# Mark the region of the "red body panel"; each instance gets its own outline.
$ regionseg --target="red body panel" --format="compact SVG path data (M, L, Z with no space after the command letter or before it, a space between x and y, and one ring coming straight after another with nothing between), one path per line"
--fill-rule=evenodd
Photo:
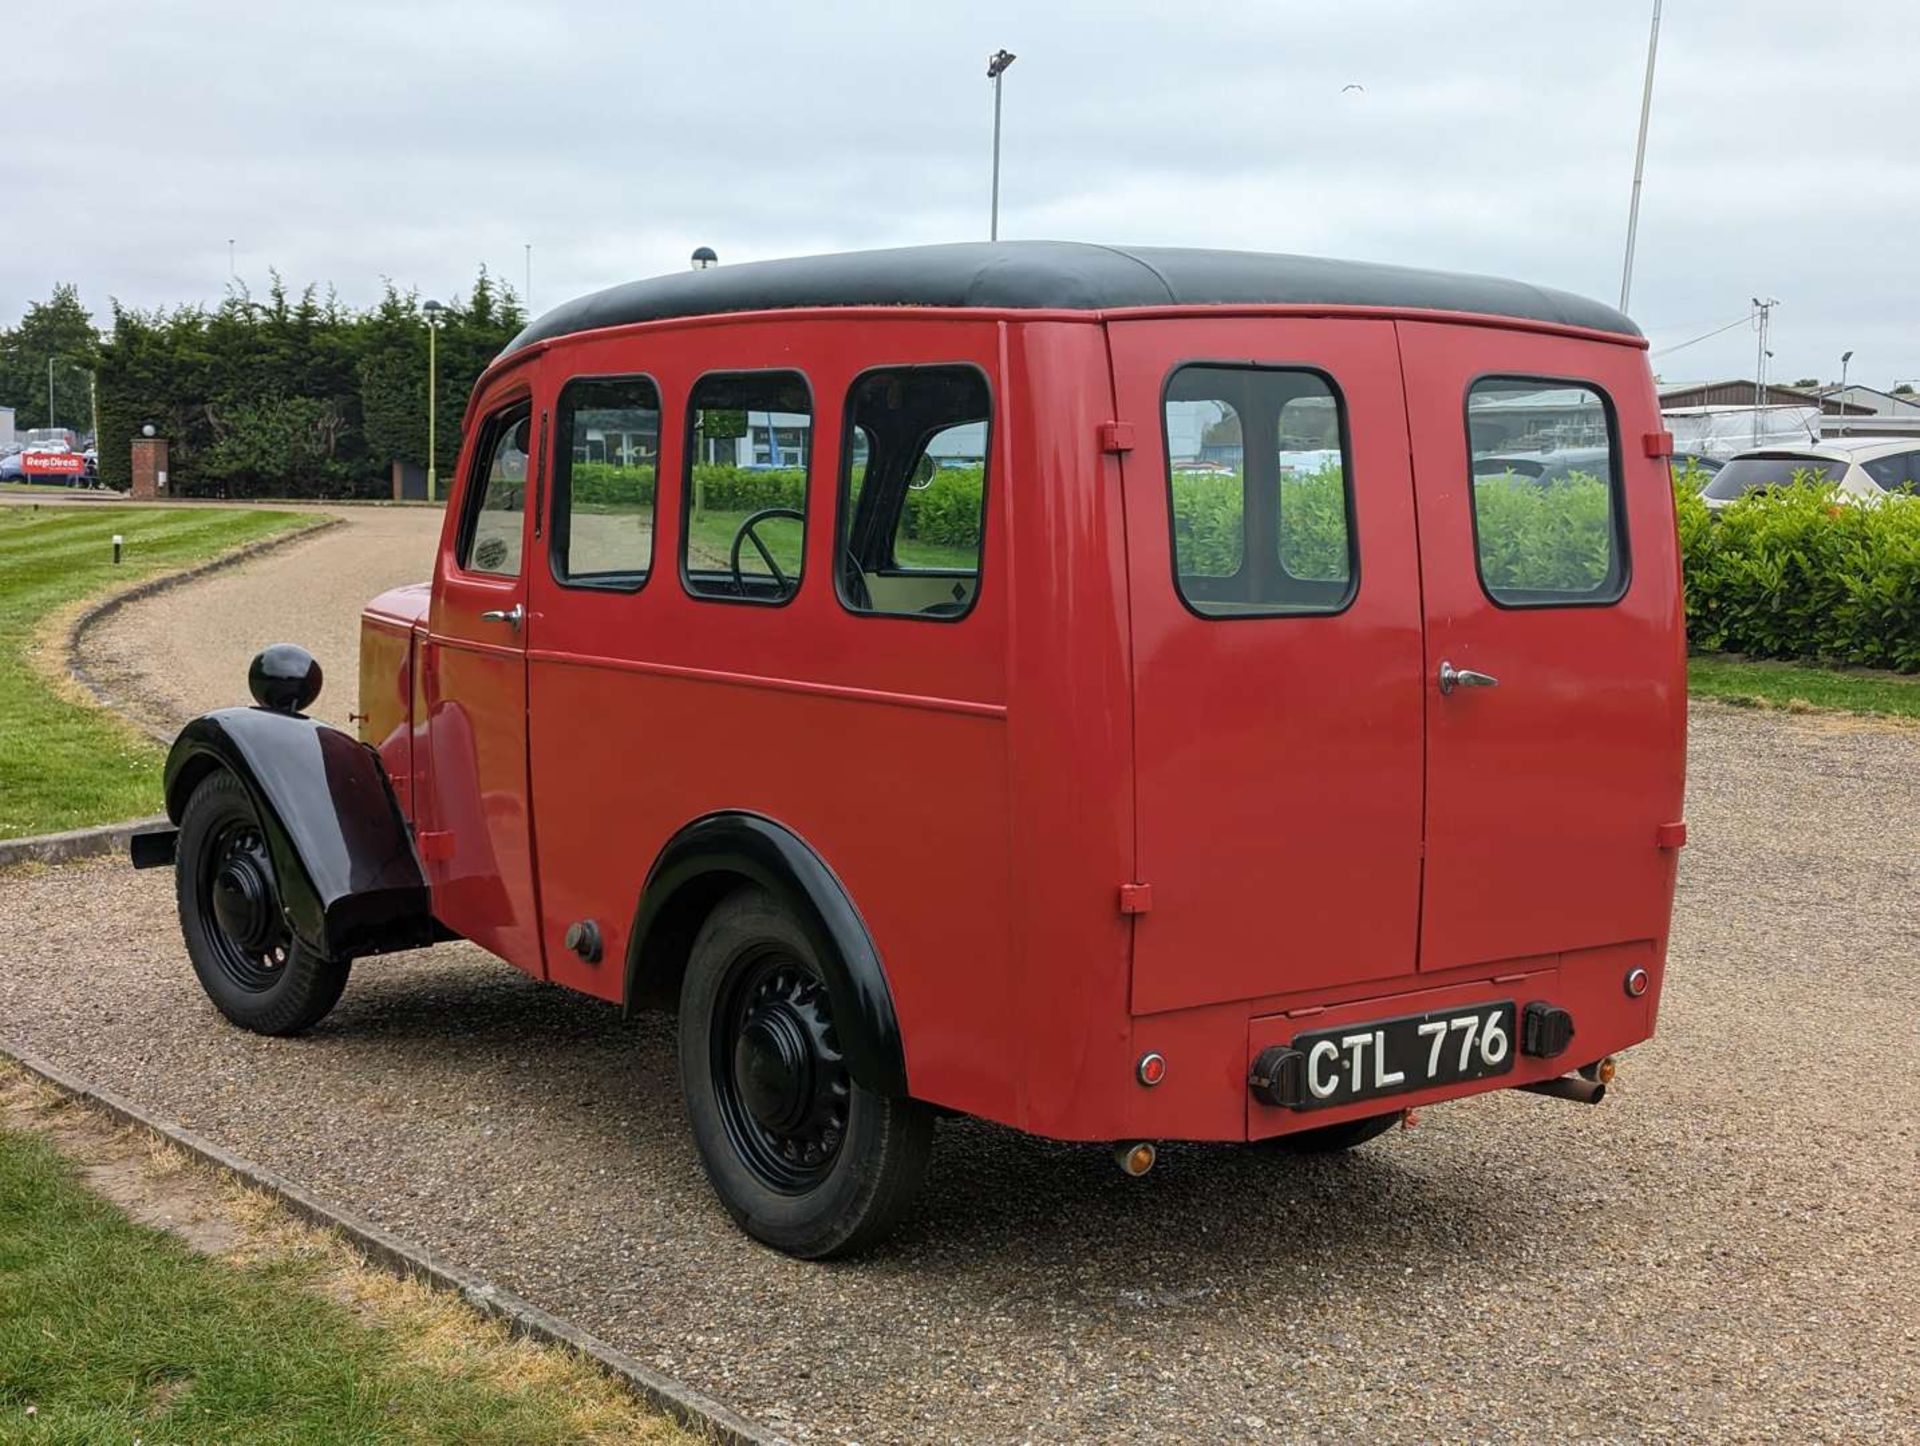
M467 452L487 415L530 392L538 436L569 377L647 374L663 403L652 576L636 593L565 588L548 568L532 489L521 579L475 578L455 566L456 492L424 625L414 596L382 599L367 617L363 728L407 790L441 920L533 974L615 1001L644 878L666 840L700 815L737 808L774 818L807 842L843 883L885 961L915 1096L1057 1138L1245 1138L1338 1121L1341 1110L1303 1116L1250 1102L1247 1065L1262 1047L1313 1029L1492 999L1546 1000L1576 1013L1576 1050L1433 1098L1552 1076L1647 1036L1657 999L1674 865L1656 830L1679 819L1684 740L1683 659L1671 506L1663 468L1636 445L1659 422L1643 351L1622 339L1543 326L1290 308L1098 314L859 308L645 323L535 345L484 379L469 411ZM1335 378L1349 413L1360 587L1344 613L1321 617L1204 620L1182 606L1172 580L1161 392L1179 361L1227 359L1308 366ZM914 362L972 364L990 379L994 408L980 596L954 623L849 613L832 586L842 400L861 371ZM1588 379L1617 407L1634 566L1627 597L1610 608L1503 612L1479 591L1467 505L1463 386L1484 371ZM804 371L814 395L814 446L804 584L784 607L689 597L678 574L686 398L702 373L779 367ZM1432 679L1441 657L1503 675L1496 694L1439 700ZM585 963L561 943L570 923L592 919L605 940L601 962ZM1165 1083L1142 1088L1133 1065L1150 1048L1167 1056ZM527 615L517 634L478 618L519 602ZM1646 997L1629 999L1620 978L1637 964L1654 975Z

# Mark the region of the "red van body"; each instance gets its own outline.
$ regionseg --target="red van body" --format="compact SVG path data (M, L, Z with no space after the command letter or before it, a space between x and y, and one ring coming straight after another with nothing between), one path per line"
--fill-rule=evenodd
M843 891L880 964L910 1098L1064 1140L1248 1140L1339 1126L1490 1089L1523 1086L1597 1099L1600 1064L1654 1030L1682 824L1685 646L1668 452L1642 338L1609 308L1511 283L1281 258L1012 243L726 268L619 289L538 322L476 385L432 582L382 595L364 613L360 737L375 748L412 836L435 922L539 978L624 1005L674 997L724 858L676 883L662 864L689 827L723 814L768 821L801 842ZM875 615L847 605L835 489L854 431L843 409L874 368L970 368L991 395L978 578L964 615ZM688 396L706 377L771 370L802 375L813 405L803 571L777 608L695 594L674 571L689 511ZM1252 399L1272 375L1309 401L1328 447L1280 452L1280 485L1314 457L1345 485L1346 564L1327 568L1325 605L1267 611L1184 567L1180 489L1235 470L1200 454L1259 450L1260 403L1182 400L1189 392ZM561 394L576 378L648 378L660 412L650 574L629 591L568 586L549 559ZM1586 426L1612 582L1577 596L1518 593L1490 584L1489 466L1469 430L1490 418L1520 439ZM459 561L492 423L512 408L530 437L516 576L475 572Z

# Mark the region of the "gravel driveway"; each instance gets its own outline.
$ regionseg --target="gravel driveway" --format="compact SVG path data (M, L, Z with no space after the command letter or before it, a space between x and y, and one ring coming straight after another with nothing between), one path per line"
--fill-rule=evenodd
M264 1041L225 1026L202 999L180 948L168 876L102 862L0 877L0 1033L447 1255L799 1440L1645 1439L1920 1439L1920 732L1703 705L1694 709L1690 830L1661 1035L1625 1058L1619 1082L1599 1109L1513 1094L1423 1111L1422 1123L1340 1160L1293 1162L1222 1147L1171 1146L1146 1180L1124 1180L1101 1149L1054 1145L968 1121L943 1125L922 1211L882 1254L845 1265L801 1265L749 1244L713 1202L683 1127L667 1020L640 1018L535 983L463 944L362 963L336 1013L304 1040Z
M269 643L292 640L308 647L321 662L326 681L314 714L343 727L357 703L359 610L369 598L393 586L430 578L443 514L436 508L351 506L331 509L339 524L250 564L223 571L117 611L88 634L82 653L89 670L137 716L158 726L173 726L198 712L248 702L246 671L252 656Z

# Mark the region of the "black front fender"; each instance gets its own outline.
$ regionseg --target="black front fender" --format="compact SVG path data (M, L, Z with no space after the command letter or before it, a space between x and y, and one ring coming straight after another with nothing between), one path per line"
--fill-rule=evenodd
M725 889L746 881L763 887L785 903L811 939L827 978L837 1029L850 1072L859 1083L880 1094L899 1097L908 1093L903 1043L891 993L877 947L841 881L807 842L781 824L757 814L731 811L707 815L682 828L661 851L648 873L627 954L625 995L630 1003L647 991L645 974L682 967L700 918Z
M167 815L178 824L194 787L216 767L231 771L248 792L262 824L287 919L299 941L329 958L349 958L427 943L434 937L428 889L407 827L377 753L348 734L306 716L239 706L203 715L187 724L172 746L164 770Z

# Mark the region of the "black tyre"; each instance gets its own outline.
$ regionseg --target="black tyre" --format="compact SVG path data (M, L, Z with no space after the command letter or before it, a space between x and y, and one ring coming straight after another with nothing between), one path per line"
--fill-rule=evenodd
M1395 1112L1358 1119L1270 1138L1266 1144L1280 1153L1299 1155L1329 1154L1349 1150L1367 1142L1395 1127L1400 1122L1400 1112Z
M912 1206L925 1174L933 1133L933 1112L917 1102L876 1095L852 1079L845 1065L826 977L811 941L786 909L764 889L745 888L724 899L709 916L694 943L681 994L679 1022L680 1072L693 1134L711 1183L722 1202L747 1234L801 1259L848 1254L871 1245L889 1233Z
M339 999L349 974L350 961L323 958L297 942L284 918L275 872L253 804L236 776L220 768L198 783L182 816L176 858L176 892L182 928L191 962L208 998L231 1022L254 1032L274 1036L300 1033L325 1016Z

